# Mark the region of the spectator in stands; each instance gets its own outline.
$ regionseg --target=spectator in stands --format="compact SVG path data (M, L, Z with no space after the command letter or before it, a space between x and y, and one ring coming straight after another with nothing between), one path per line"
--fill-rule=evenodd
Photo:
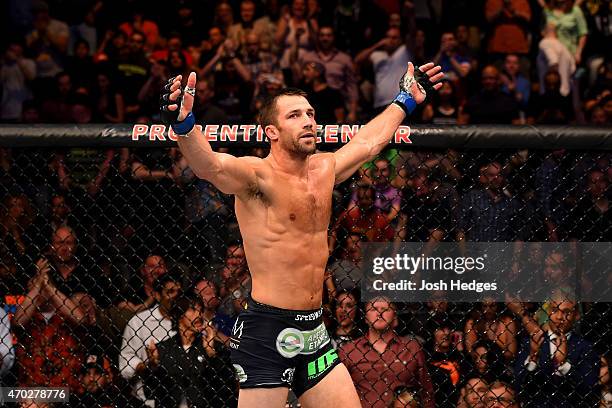
M145 48L150 51L153 50L159 41L159 30L158 25L155 21L145 18L144 10L139 9L135 9L132 13L130 21L126 21L119 25L119 29L128 37L132 35L134 31L139 31L143 33L146 40Z
M458 44L454 32L450 31L442 32L440 43L440 48L433 60L434 63L441 66L448 80L455 82L466 77L471 72L471 60L466 57L458 53Z
M315 110L316 113L317 123L325 125L328 124L340 124L344 123L345 117L345 105L341 93L336 89L332 88L327 84L325 66L317 62L305 62L303 69L303 79L308 96L309 101Z
M401 192L391 184L392 172L393 170L389 161L383 157L379 157L373 161L374 166L368 172L376 193L374 205L384 213L389 222L393 222L399 213L401 204ZM356 202L356 197L354 194L351 202Z
M127 283L121 294L118 305L119 308L135 314L152 307L156 300L154 285L156 280L161 276L168 272L166 261L162 256L156 253L151 253L144 261L138 270L138 274L134 275Z
M351 291L341 291L336 294L333 304L334 308L334 322L337 326L331 335L331 341L337 350L345 344L354 340L361 336L362 334L358 324L360 320L359 311L359 298L357 290Z
M508 54L505 58L503 70L500 77L503 84L502 91L514 96L521 110L525 110L529 101L531 89L531 83L520 71L520 61L517 54Z
M180 34L174 31L167 35L168 37L166 47L159 50L155 51L150 54L150 58L155 61L167 61L171 51L180 51L183 56L185 60L186 66L191 67L195 64L192 55L188 51L183 48L183 42Z
M526 55L529 50L529 41L527 27L531 20L532 15L529 1L525 0L487 0L485 7L485 15L487 22L491 25L489 41L487 51L492 54L489 58L490 61L496 59L501 54L515 54Z
M363 65L367 62L371 63L374 71L375 79L374 99L373 106L376 113L381 111L394 99L397 89L397 79L402 76L411 57L407 46L402 38L401 31L397 28L390 28L386 33L385 37L372 46L361 51L355 58L355 64L359 65Z
M93 81L95 69L95 64L90 53L90 50L88 42L82 39L78 39L74 44L73 54L66 63L66 72L70 75L73 80L74 84L76 90L90 90L93 84Z
M591 170L587 176L587 181L586 194L578 199L577 205L572 208L570 219L574 227L570 233L570 237L574 238L582 242L598 242L609 236L612 231L612 211L609 196L609 182L602 170Z
M184 399L188 407L221 406L236 406L236 395L235 377L229 358L229 354L222 344L215 341L217 331L213 325L204 324L203 311L204 307L200 298L196 296L186 296L176 299L170 311L173 329L177 334L158 343L153 343L147 348L149 368L152 372L151 386L157 406L170 407L180 407Z
M376 191L372 185L362 183L357 190L357 203L350 203L348 208L339 216L332 230L330 238L330 247L333 251L337 239L343 242L347 234L360 234L366 237L369 242L391 242L395 236L395 231L387 217L374 203L376 196Z
M131 118L130 122L141 113L141 109L138 99L138 93L148 78L151 64L145 53L145 36L142 32L134 30L131 34L128 41L129 51L124 57L120 58L116 67L117 73L117 84L122 90L122 94L124 98L126 117Z
M459 117L459 108L458 97L456 87L452 81L444 80L443 85L432 97L431 101L425 105L422 111L422 121L425 123L431 123L435 125L456 125Z
M251 280L245 255L242 245L234 243L228 246L226 253L225 262L217 278L223 279L220 283L220 292L221 302L220 311L225 314L233 318L242 310L251 290Z
M220 305L220 299L218 295L218 290L216 286L211 280L201 279L194 287L193 292L202 299L203 309L202 311L205 324L212 324L216 329L216 340L222 343L227 344L232 327L233 321L230 317L222 313L218 310Z
M22 43L15 41L10 41L5 50L0 65L0 84L3 91L0 103L0 120L6 122L18 122L21 118L23 111L23 103L32 98L30 83L36 76L36 63L31 59L25 57Z
M502 381L495 381L490 384L486 397L485 397L487 405L485 406L492 408L519 408L520 406L517 396L513 388L508 384Z
M467 102L463 108L459 118L459 124L517 124L519 121L519 110L518 104L515 98L501 91L501 82L499 70L494 65L489 65L484 68L481 74L481 91L469 98Z
M152 345L175 335L172 328L171 311L174 301L181 294L182 286L175 271L161 275L154 281L154 291L156 304L152 307L136 314L128 323L124 330L118 367L123 378L134 383L133 394L142 401L148 401L147 404L151 404L152 400L145 395L145 391L141 377L146 371L150 362L149 350Z
M335 47L335 36L333 27L325 25L320 27L317 37L314 51L301 51L297 57L297 63L298 67L303 67L304 62L316 62L324 65L326 81L331 88L339 90L346 103L346 107L348 111L346 120L350 123L355 122L357 118L358 94L357 81L353 65L353 61L349 55ZM298 68L296 80L300 78L302 74Z
M214 86L210 78L200 78L196 86L196 95L197 101L194 110L194 114L199 123L206 124L218 124L220 125L228 123L228 118L224 111L213 102L215 97Z
M587 22L582 11L579 6L575 4L574 0L553 0L547 3L543 0L537 0L543 9L546 20L546 24L552 24L556 29L556 33L559 40L569 51L573 57L576 65L580 65L582 61L583 53L586 44L588 32Z
M226 37L220 27L216 26L212 26L208 31L208 39L202 42L201 52L198 64L198 67L205 67L217 54L221 52L220 48L225 46ZM199 76L203 77L205 73L201 71ZM207 72L213 69L212 65Z
M383 298L378 298L365 303L365 319L368 326L368 330L365 336L344 345L339 351L339 357L348 369L355 384L363 406L372 407L385 407L393 399L393 390L400 385L405 385L413 387L418 390L418 395L423 407L434 408L434 392L432 383L427 369L426 358L422 348L416 340L409 340L398 336L394 329L397 325L396 309L394 304Z
M50 264L47 260L41 259L36 263L37 272L28 285L29 290L16 312L13 321L18 330L20 342L16 352L19 371L19 385L24 386L67 386L78 391L80 385L78 374L83 362L83 351L75 331L81 325L89 322L90 316L83 308L82 288L76 288L81 283L77 276L71 274L71 278L64 279L57 271L58 263ZM73 239L68 229L60 228L54 235L53 246L57 257L66 260L69 249L64 241ZM66 271L64 266L59 271Z
M269 21L265 18L256 18L256 4L254 0L242 0L240 3L240 21L230 27L227 33L228 38L232 40L235 45L240 48L247 46L249 33L258 39L265 49L269 50L272 44L273 34L270 28Z
M431 170L420 170L413 178L409 179L407 185L402 192L403 201L398 224L398 236L404 240L410 241L415 240L422 242L438 242L447 238L455 231L459 215L460 200L457 191L449 183L443 183L434 176L429 174ZM449 160L441 160L440 164L444 166Z
M97 26L99 25L99 21L97 21L97 16L102 7L102 4L94 4L85 12L83 19L76 24L70 26L70 39L69 50L76 50L76 44L81 41L85 42L88 53L91 57L97 50L99 36Z
M356 55L366 46L372 44L375 40L384 36L387 27L388 17L387 13L375 2L346 0L342 0L337 2L333 12L333 23L338 42L338 47L351 55Z
M465 240L475 242L512 241L523 236L525 228L517 218L519 211L519 204L516 199L508 197L504 191L504 178L501 165L495 161L480 167L479 181L481 188L472 189L462 197L461 212L458 224L457 235L458 242Z
M551 69L544 75L544 92L540 95L533 95L528 112L528 123L543 124L560 124L558 125L569 124L574 118L574 110L571 95L562 96L561 91L561 78L557 70Z
M45 90L45 81L53 78L63 70L63 59L67 54L69 39L69 26L64 22L50 17L48 4L40 2L33 7L33 30L25 36L26 42L26 46L36 63L36 77L40 80L41 90Z
M452 336L454 331L453 324L449 322L438 322L430 325L431 336L428 340L426 347L428 370L431 376L434 387L436 407L443 408L455 408L459 395L462 376L465 376L464 367L464 357L462 353L456 349Z
M42 104L42 116L44 120L53 123L72 123L72 107L74 103L75 94L71 76L66 72L60 72L55 77L54 90L45 94Z
M473 344L471 352L466 360L466 364L463 368L468 377L479 377L491 382L501 378L510 378L506 374L507 370L503 354L499 347L493 341L483 340Z
M102 355L91 354L86 357L84 366L80 371L81 392L75 390L71 390L69 406L75 408L103 407L112 406L130 408L146 408L142 401L128 394L126 389L122 389L115 383L110 361Z
M13 345L13 338L11 333L11 329L9 317L3 307L0 307L0 386L2 383L2 379L12 367L15 361L15 351Z
M467 380L461 390L458 405L457 403L457 408L486 408L486 398L488 391L488 384L483 378L474 377Z
M499 308L499 304L491 299L487 299L480 303L478 308L466 322L464 333L464 339L466 351L470 353L475 353L475 344L479 341L489 341L495 344L503 352L503 356L508 360L512 360L515 356L517 352L517 339L516 341L517 329L516 323L511 316L500 313Z
M357 233L350 233L343 242L345 244L341 249L340 253L332 265L331 264L328 268L333 280L334 286L338 291L351 291L356 288L360 287L361 279L363 275L361 268L362 257L361 242L367 241L367 238Z
M548 329L540 333L539 337L526 338L516 359L515 373L517 388L526 407L572 407L576 408L596 406L599 399L598 383L599 373L599 358L592 343L585 339L573 329L579 317L578 304L560 291L555 291L550 304Z
M317 32L319 28L316 20L309 17L306 2L305 0L292 0L290 10L279 19L275 39L276 44L280 47L281 53L280 65L282 69L289 69L291 63L290 56L291 50L296 47L299 49L308 50L313 48Z
M0 208L0 237L2 242L10 253L17 258L26 254L30 244L28 235L28 231L33 219L33 210L26 195L8 195L3 199L3 204Z
M539 44L539 52L537 58L537 64L540 87L540 93L544 93L546 89L544 79L547 73L551 70L557 71L561 79L561 87L560 91L563 96L567 96L571 90L571 83L572 77L576 69L576 64L574 58L568 49L558 38L557 29L553 22L549 22L545 27L542 34L543 37Z
M118 88L109 72L99 71L97 75L92 91L92 100L94 108L94 123L124 123L125 119L125 100L122 92Z
M223 32L227 34L231 27L234 23L234 16L232 7L228 1L222 0L217 5L215 8L214 13L213 25L220 27Z
M393 399L389 406L393 408L417 408L422 407L418 396L418 392L410 387L401 386L394 388Z

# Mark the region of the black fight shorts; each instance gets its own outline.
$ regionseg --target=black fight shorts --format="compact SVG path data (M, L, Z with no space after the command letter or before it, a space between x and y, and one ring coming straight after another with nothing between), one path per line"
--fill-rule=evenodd
M332 345L322 318L322 309L298 311L282 309L259 303L249 298L245 308L239 315L234 325L230 339L231 358L241 389L254 388L291 387L298 397L321 381L339 362L338 355Z

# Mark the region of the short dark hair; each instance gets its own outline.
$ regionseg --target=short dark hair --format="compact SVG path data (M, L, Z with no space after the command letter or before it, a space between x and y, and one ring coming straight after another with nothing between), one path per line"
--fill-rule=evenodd
M277 119L277 100L283 96L301 96L305 98L307 97L307 93L301 89L293 88L284 88L278 92L265 98L259 112L258 121L263 128L271 124L276 125L278 124Z
M195 309L198 305L200 308L200 310L204 310L204 305L202 299L198 296L191 292L188 292L178 297L174 302L169 312L171 321L172 321L172 326L174 330L178 329L179 322L182 316L190 309Z
M180 272L177 267L173 267L172 269L167 272L156 278L153 284L153 290L159 294L160 294L164 287L168 282L172 282L176 283L182 287L182 280Z

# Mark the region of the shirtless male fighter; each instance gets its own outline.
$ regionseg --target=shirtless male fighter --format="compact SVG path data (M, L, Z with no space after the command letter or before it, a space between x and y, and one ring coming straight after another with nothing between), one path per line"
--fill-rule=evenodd
M346 180L363 164L371 160L386 146L405 117L426 98L426 93L439 89L443 74L440 67L430 63L416 68L409 62L406 74L401 78L398 95L390 106L366 125L345 145L334 153L316 153L316 130L315 111L301 90L287 88L263 104L259 121L270 143L270 153L266 158L240 157L215 152L197 127L192 113L197 75L190 73L185 89L181 88L181 76L169 79L160 99L162 118L179 135L178 144L190 167L197 176L209 181L223 193L235 195L235 210L244 243L244 248L252 279L251 297L236 321L230 341L232 360L240 384L239 407L284 407L288 388L292 388L304 407L360 407L359 399L348 371L339 361L323 323L321 304L325 269L328 257L328 231L334 185Z

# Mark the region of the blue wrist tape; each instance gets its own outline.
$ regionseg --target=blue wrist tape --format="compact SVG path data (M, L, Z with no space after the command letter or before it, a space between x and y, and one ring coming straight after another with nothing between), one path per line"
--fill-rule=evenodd
M401 91L395 98L392 102L400 106L404 110L407 115L411 114L414 110L416 108L417 104L413 97L405 91Z
M191 111L183 121L171 124L173 130L176 134L180 135L184 135L188 133L192 130L195 125L195 118Z

